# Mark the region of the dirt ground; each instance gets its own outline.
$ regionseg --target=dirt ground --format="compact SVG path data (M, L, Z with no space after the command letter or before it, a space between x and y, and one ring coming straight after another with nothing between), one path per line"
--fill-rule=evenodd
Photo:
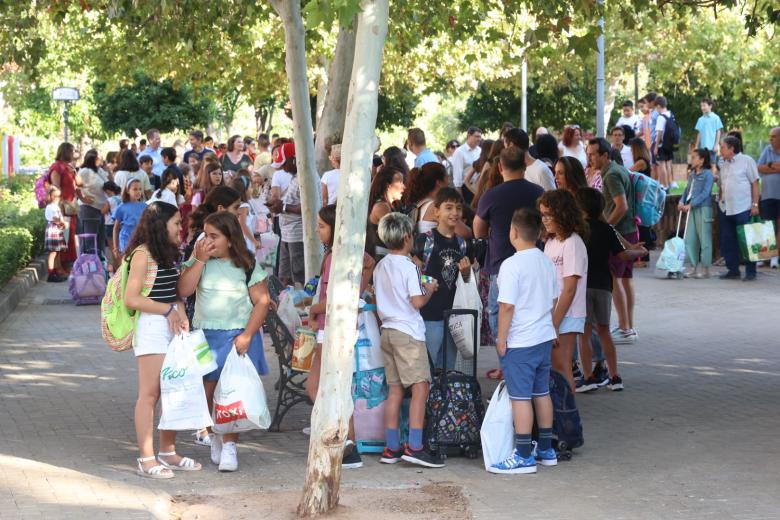
M459 486L446 483L438 483L417 488L397 489L370 489L342 488L339 507L325 517L341 520L407 520L423 518L427 520L469 520L473 518L467 500ZM300 497L300 492L282 491L270 491L251 495L245 493L219 496L199 495L179 495L174 498L172 519L178 520L245 519L272 519L284 520L297 518L295 513Z

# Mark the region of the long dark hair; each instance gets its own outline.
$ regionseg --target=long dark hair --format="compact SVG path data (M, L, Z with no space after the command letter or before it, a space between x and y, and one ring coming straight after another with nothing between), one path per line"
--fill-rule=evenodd
M125 149L121 154L119 163L118 170L122 170L132 172L138 171L140 168L136 155L131 149Z
M382 201L386 200L386 194L388 187L392 184L394 176L397 174L401 174L403 178L403 171L393 166L383 166L377 173L372 182L369 194L369 215L374 204L378 201Z
M218 207L221 206L226 208L233 204L238 200L240 200L240 196L238 192L232 188L227 186L216 186L206 196L204 200L189 216L189 229L194 234L200 233L203 229L204 222L208 216L218 211Z
M382 157L384 166L395 168L401 172L405 180L409 172L409 168L406 162L404 150L396 146L391 146L384 150Z
M220 212L209 215L204 222L204 226L209 225L215 227L219 233L226 237L230 243L229 254L231 260L235 266L245 271L253 269L255 262L255 257L247 248L245 239L238 220L236 216L227 212Z
M68 142L64 142L59 145L55 158L56 161L66 162L70 162L73 158L75 150L73 144Z
M158 199L161 197L163 192L167 187L173 180L178 180L178 174L176 170L172 167L168 167L162 172L160 187L157 191L155 195Z
M567 156L559 158L559 162L564 166L564 177L566 181L567 190L574 192L580 189L588 186L584 170L581 163L578 159Z
M477 175L481 174L482 169L484 165L488 162L489 158L492 154L492 149L494 145L495 141L487 139L483 141L481 145L481 150L479 158L475 161L471 165Z
M222 169L220 164L216 162L209 162L204 159L202 162L198 175L193 188L197 190L201 190L206 195L217 186L224 185L224 174L223 177L222 184L218 185L213 185L211 181L210 174L214 171L219 170L221 173Z
M332 248L335 237L336 208L336 204L331 204L322 207L318 213L319 218L328 225L331 229L331 238L329 243L325 245L329 252Z
M179 259L180 253L177 244L170 241L167 225L170 219L178 213L178 208L169 204L161 202L155 202L148 205L142 214L141 218L131 238L127 249L128 253L142 245L146 246L156 263L162 268L172 268Z
M96 165L98 155L98 151L95 149L90 149L85 153L81 167L82 168L86 168L91 170L97 173L97 163Z
M544 192L538 201L538 206L545 205L552 214L552 217L559 229L559 233L567 238L574 232L578 233L584 241L587 237L589 230L574 196L570 191L562 189L557 189Z
M446 168L442 164L435 162L429 162L418 168L413 168L410 172L407 182L407 188L404 194L404 198L407 204L415 204L426 198L436 187L438 183L446 182L447 174Z
M558 143L554 136L548 134L544 134L537 137L535 144L538 158L552 167L558 161L559 157Z

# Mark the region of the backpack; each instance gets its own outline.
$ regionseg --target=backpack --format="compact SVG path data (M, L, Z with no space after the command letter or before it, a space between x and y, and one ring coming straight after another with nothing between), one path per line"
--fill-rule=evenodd
M42 209L46 207L46 203L47 193L50 186L50 176L51 168L44 173L40 175L36 181L34 189L35 196L38 206L38 207Z
M124 301L124 296L132 257L137 249L123 260L121 267L109 281L101 303L101 332L103 338L112 350L119 352L131 349L137 317L136 311L127 308ZM141 294L146 296L151 292L157 273L157 264L145 248L147 252L147 270Z
M583 430L581 420L576 404L574 394L571 390L568 382L562 374L554 370L550 370L550 395L553 405L553 445L558 452L566 452L584 445Z
M659 222L664 212L666 195L666 191L662 187L659 182L646 175L636 172L631 172L630 175L631 182L634 188L635 199L634 208L634 215L639 218L639 225L647 227L653 226Z
M105 270L101 259L97 252L97 234L78 234L78 239L82 241L81 252L73 265L71 274L69 278L69 292L76 305L95 305L100 303L106 289L106 279ZM92 240L94 245L94 249L88 249L86 245L88 238Z
M430 260L435 242L432 230L425 233L425 240L423 250L423 261L422 274L426 274L428 265ZM463 256L467 256L468 250L468 246L466 242L462 237L455 235L461 252Z
M666 119L666 125L662 137L661 148L667 152L671 153L678 150L681 138L681 132L674 115L670 111L666 114L659 114L659 117L662 117Z

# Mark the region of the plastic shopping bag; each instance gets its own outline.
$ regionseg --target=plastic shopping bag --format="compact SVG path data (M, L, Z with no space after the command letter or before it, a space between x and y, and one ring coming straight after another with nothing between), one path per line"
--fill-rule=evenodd
M511 400L503 380L494 391L482 423L480 432L485 469L489 469L491 465L499 463L511 455L514 448L514 431Z
M752 262L756 262L770 259L775 256L778 256L778 248L773 223L770 221L762 221L757 217L753 217L749 223L743 225L737 226L737 232L741 254L744 260Z
M170 344L162 366L160 377L161 401L162 412L158 428L162 430L198 430L212 425L203 384L201 369L191 346L177 335Z
M228 355L214 394L214 409L213 414L214 422L213 431L220 434L235 433L258 429L267 429L271 423L271 416L267 404L264 388L256 369L248 357L239 355L234 346Z
M473 327L477 326L477 338L481 337L479 328L481 324L482 306L481 300L477 286L476 277L472 270L468 283L464 281L462 275L458 275L453 303L453 309L472 309L478 311L478 317L475 324L473 317L467 315L453 316L449 322L449 330L457 348L464 359L473 359L475 350L474 340Z
M214 355L209 346L203 331L199 329L195 329L188 332L176 335L172 341L172 344L178 342L183 342L187 348L191 350L195 356L197 368L201 376L212 372L218 368L218 364Z
M374 305L366 304L364 300L360 300L360 311L358 314L358 338L355 346L357 363L356 370L361 371L370 370L384 367L384 357L381 349L379 325L373 312L377 307Z
M297 329L302 326L302 320L294 304L292 290L284 290L280 295L279 303L277 311L278 316L288 329L291 335L295 338Z

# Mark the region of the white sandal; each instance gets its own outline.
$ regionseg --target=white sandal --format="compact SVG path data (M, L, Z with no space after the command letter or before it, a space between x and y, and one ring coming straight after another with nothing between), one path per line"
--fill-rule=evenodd
M162 464L155 465L147 470L144 469L143 464L145 462L155 460L155 456L149 456L151 457L137 458L138 467L137 472L138 475L146 478L159 479L169 479L174 478L174 475L170 468Z
M168 469L175 471L198 471L202 469L201 464L188 457L181 457L181 458L178 464L171 464L161 459L160 457L171 457L176 455L176 452L158 452L158 459L161 465Z

